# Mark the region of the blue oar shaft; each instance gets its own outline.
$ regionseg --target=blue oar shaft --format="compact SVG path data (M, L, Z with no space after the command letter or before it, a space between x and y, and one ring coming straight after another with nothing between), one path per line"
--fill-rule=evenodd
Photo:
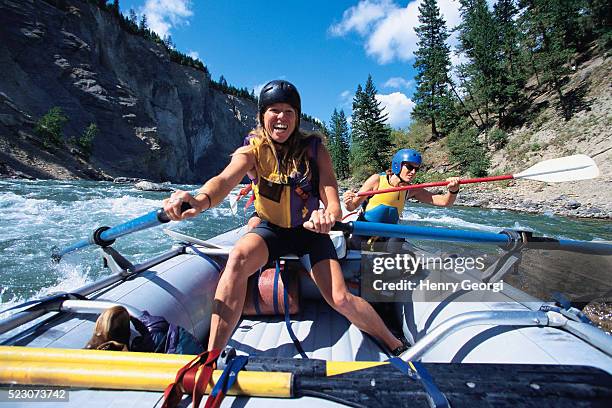
M106 230L100 233L99 238L104 241L112 241L122 236L168 222L170 220L161 208L150 212L144 215L124 223ZM88 238L81 240L61 250L57 255L60 258L65 255L79 249L96 243L93 235Z
M514 241L511 234L460 230L437 227L431 227L381 223L357 221L344 224L338 222L334 228L340 230L363 236L374 236L404 238L411 238L425 240L503 244L510 244ZM571 240L536 237L530 237L524 243L527 248L537 248L553 250L562 250L601 255L612 255L612 244L599 242Z
M144 215L104 231L100 234L100 238L106 241L111 241L122 236L145 229L156 226L169 221L169 220L163 210L159 209L159 210L152 211Z
M427 240L455 241L464 242L501 243L509 243L509 237L504 234L485 232L449 229L445 228L392 224L379 223L359 221L354 221L352 231L356 235L422 239Z
M52 259L58 262L62 256L79 249L90 245L97 244L104 246L110 245L116 239L122 236L169 222L169 218L162 208L152 211L144 215L114 227L110 228L104 227L97 230L88 238L79 241L65 248L57 253L52 254ZM183 202L181 206L182 212L192 208L187 202ZM197 190L189 192L192 195L197 195Z

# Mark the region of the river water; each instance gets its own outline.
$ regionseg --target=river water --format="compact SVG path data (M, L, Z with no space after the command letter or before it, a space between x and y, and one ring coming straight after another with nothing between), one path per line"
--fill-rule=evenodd
M53 247L63 248L86 237L96 228L103 225L114 226L158 208L168 193L139 191L130 184L117 184L109 182L40 180L34 181L0 179L0 310L53 292L73 290L110 272L102 267L101 257L95 248L89 247L68 255L58 264L51 264L50 255ZM497 232L505 228L532 230L535 234L567 239L612 241L612 222L597 220L584 220L464 207L439 208L412 203L403 214L404 221L413 225L434 226ZM167 227L205 240L224 231L238 227L247 220L241 204L237 215L231 214L228 199L224 203L193 220L168 223ZM113 246L133 262L138 262L169 249L172 244L160 226L119 238ZM200 186L172 186L190 190Z

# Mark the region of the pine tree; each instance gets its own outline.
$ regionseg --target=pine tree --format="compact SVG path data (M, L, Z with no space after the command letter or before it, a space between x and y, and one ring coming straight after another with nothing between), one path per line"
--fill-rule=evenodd
M328 134L328 147L331 156L334 169L336 174L339 179L346 179L349 175L349 146L348 142L349 132L347 120L343 110L342 109L339 113L335 108L330 121L330 128Z
M449 73L451 65L450 58L450 50L446 43L448 36L446 25L435 0L424 0L419 7L419 20L420 24L415 30L419 39L418 44L418 49L415 53L416 58L414 66L418 72L416 76L417 89L413 97L415 105L412 116L431 125L432 134L435 138L439 137L440 128L444 129L449 121L453 103L449 87Z
M163 43L166 47L168 49L174 49L175 47L171 36L169 35L165 35L163 39Z
M460 11L463 20L459 27L459 36L460 44L458 50L467 57L468 62L460 66L461 75L467 82L463 84L470 96L474 108L484 115L482 126L487 127L491 125L490 120L491 114L499 110L500 89L499 80L502 74L500 67L498 51L501 47L499 43L498 28L493 18L493 14L489 11L486 0L460 0Z
M219 79L219 83L222 88L227 88L228 86L228 84L226 80L222 74Z
M147 18L146 14L142 14L139 26L139 30L144 33L147 29L148 30Z
M391 153L390 148L391 144L390 127L385 124L388 114L383 113L383 108L380 107L380 102L376 100L376 95L377 91L374 85L371 75L369 75L365 86L362 91L361 85L358 86L353 102L352 135L352 142L351 149L354 149L352 155L356 162L360 166L373 167L372 170L381 171L387 168Z
M516 17L518 13L514 0L499 0L494 6L494 21L498 29L498 43L501 45L498 51L501 71L505 75L500 75L499 80L499 91L498 98L500 125L502 128L507 111L511 110L512 106L520 104L523 98L522 91L526 81L525 62L521 54L519 44L521 39L521 35L516 22Z
M119 0L114 0L112 5L112 9L114 13L114 14L118 16L120 13L120 11Z
M521 4L525 9L522 16L521 22L525 31L533 68L540 84L549 86L556 91L561 102L563 102L563 94L561 88L565 78L571 71L570 66L571 60L576 50L579 39L576 33L580 12L579 3L571 0L524 0Z
M138 21L136 13L134 9L132 7L129 11L129 21L135 25L136 26L138 26Z

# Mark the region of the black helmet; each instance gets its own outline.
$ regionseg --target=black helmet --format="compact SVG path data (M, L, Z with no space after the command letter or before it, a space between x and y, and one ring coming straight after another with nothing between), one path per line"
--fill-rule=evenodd
M300 96L295 86L289 82L284 80L274 80L267 83L261 90L259 98L258 110L260 117L260 121L267 107L275 103L286 103L290 105L296 110L297 118L299 119L301 112L301 101Z

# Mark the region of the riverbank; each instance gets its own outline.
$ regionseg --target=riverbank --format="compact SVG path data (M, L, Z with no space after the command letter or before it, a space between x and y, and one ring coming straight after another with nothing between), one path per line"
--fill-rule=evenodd
M494 186L464 186L456 201L456 205L507 210L539 214L547 214L566 217L604 219L612 219L612 203L609 199L612 195L612 182L598 183L599 190L590 186L592 182L588 181L548 185L536 182L519 181L508 187Z

